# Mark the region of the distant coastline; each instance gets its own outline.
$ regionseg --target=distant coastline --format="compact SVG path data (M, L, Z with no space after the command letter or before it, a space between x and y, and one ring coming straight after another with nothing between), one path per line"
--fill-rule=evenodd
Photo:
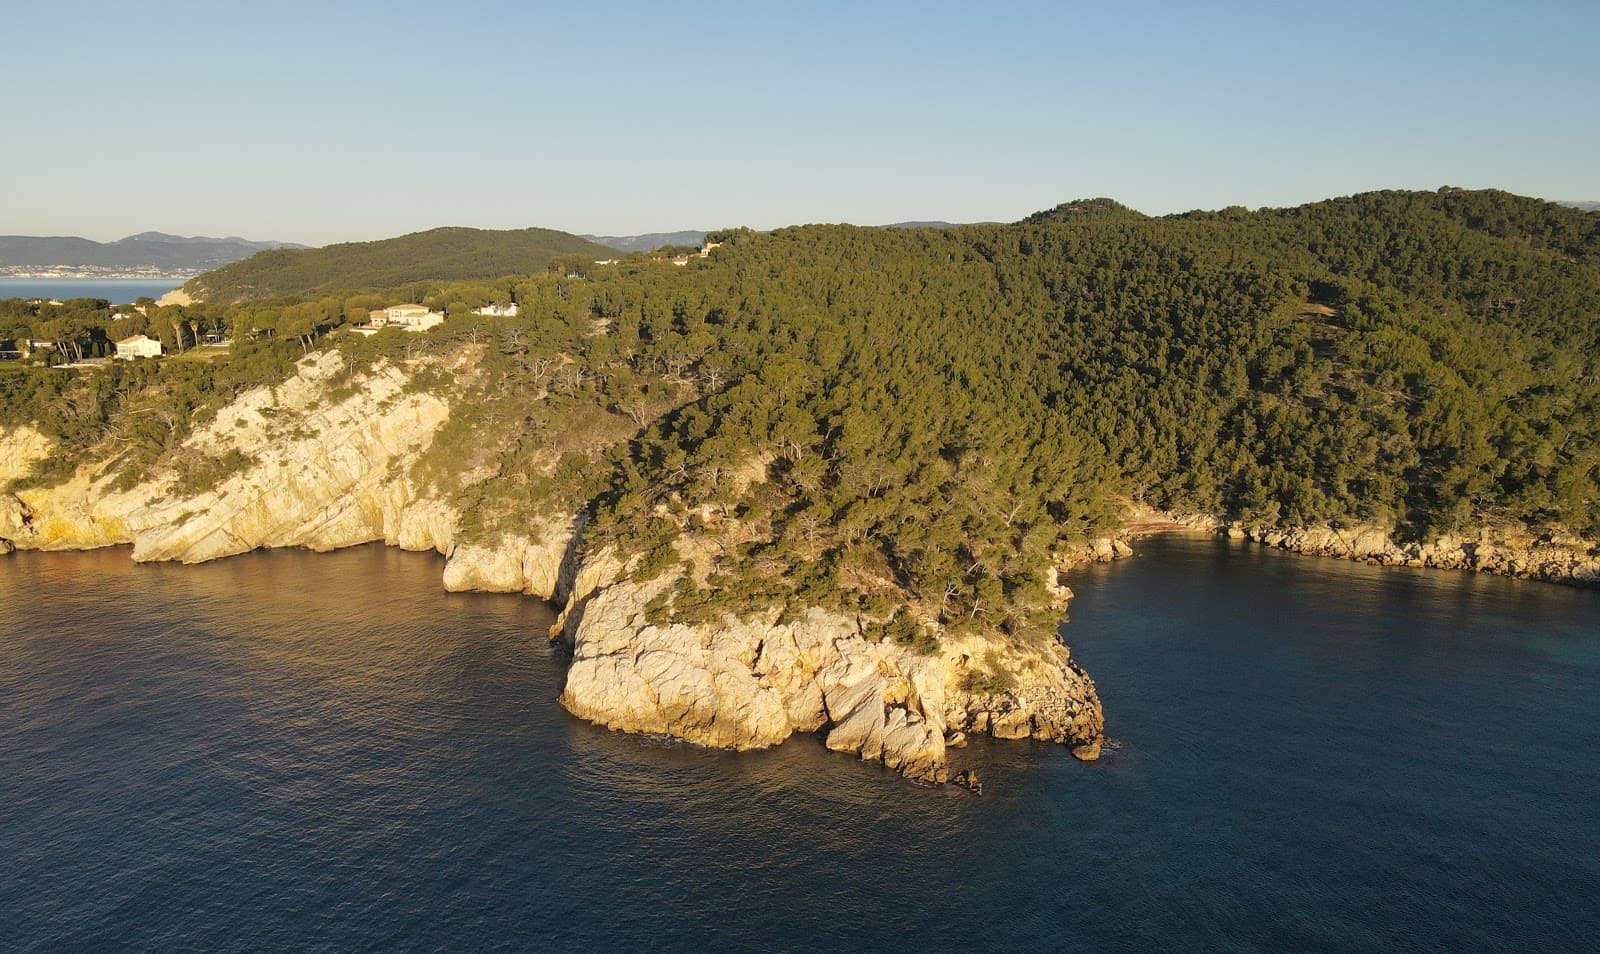
M0 279L49 280L100 280L117 281L140 280L171 280L181 283L201 273L193 270L169 270L115 267L73 266L0 266Z
M65 301L72 298L99 298L109 300L113 305L129 304L141 297L159 298L184 284L183 278L142 276L129 278L107 277L82 278L70 277L33 277L0 275L0 299L13 298L41 298Z

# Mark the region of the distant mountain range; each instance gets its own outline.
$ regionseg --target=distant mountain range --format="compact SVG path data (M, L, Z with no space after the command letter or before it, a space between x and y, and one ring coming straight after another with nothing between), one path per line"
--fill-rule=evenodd
M584 234L580 236L584 240L613 249L626 252L648 252L666 245L697 246L703 243L709 230L686 230L672 232L650 233L625 236L607 236Z
M886 224L878 227L893 229L911 229L922 228L941 229L958 228L964 225L991 225L999 223L990 221L971 223L957 223L935 220L927 221L910 221Z
M298 249L306 246L274 241L256 241L239 238L186 237L150 231L106 243L75 237L0 236L0 275L49 274L70 278L73 274L97 277L131 276L138 277L187 277L241 260L261 251L282 248Z
M1558 201L1556 204L1588 212L1600 211L1600 201L1592 200L1571 200L1569 201Z

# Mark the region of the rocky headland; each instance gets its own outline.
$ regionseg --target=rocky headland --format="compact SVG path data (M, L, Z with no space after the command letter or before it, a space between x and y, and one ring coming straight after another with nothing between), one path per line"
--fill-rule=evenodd
M16 548L58 550L130 545L134 561L200 562L271 546L326 550L374 542L443 555L446 589L522 593L553 602L562 611L551 637L570 649L570 664L559 703L581 718L618 730L666 735L709 746L746 749L776 745L796 733L818 733L829 748L881 762L913 779L940 783L952 778L947 750L974 734L1062 743L1083 760L1099 755L1105 721L1094 684L1060 642L941 632L934 651L872 636L871 622L813 606L682 623L651 610L673 578L638 573L640 556L586 543L586 513L552 510L513 526L467 535L458 506L417 475L419 462L453 412L449 398L410 386L416 370L381 363L350 381L336 352L311 354L284 383L246 391L186 437L181 449L139 482L125 482L114 456L80 466L64 481L0 494L0 553ZM1398 542L1380 528L1257 529L1205 515L1176 515L1130 505L1124 531L1058 553L1046 584L1060 608L1072 597L1060 575L1086 564L1131 557L1137 536L1178 530L1226 535L1288 550L1384 564L1462 569L1579 585L1600 583L1600 552L1586 540L1500 528L1423 544ZM0 431L0 487L25 477L56 448L38 431L24 427Z
M935 653L871 637L864 621L814 608L779 619L779 612L693 623L653 620L647 606L671 578L636 579L637 558L604 547L585 549L583 513L548 513L524 525L465 540L457 508L414 476L415 466L452 412L447 399L408 387L408 371L385 364L345 382L338 354L308 356L286 382L245 392L187 437L179 453L145 479L128 486L112 458L78 467L67 480L0 494L0 547L48 550L129 545L134 561L200 562L271 546L323 551L371 542L443 554L446 589L525 593L564 608L552 637L570 648L571 661L560 703L578 716L613 729L667 735L703 745L747 749L776 745L794 733L820 733L829 748L882 763L917 781L944 782L951 776L946 750L971 734L1060 742L1084 760L1098 756L1104 719L1093 683L1060 643L1032 644L995 636L946 636ZM39 431L24 427L0 431L0 487L26 476L56 449ZM194 472L211 472L215 478L197 487Z

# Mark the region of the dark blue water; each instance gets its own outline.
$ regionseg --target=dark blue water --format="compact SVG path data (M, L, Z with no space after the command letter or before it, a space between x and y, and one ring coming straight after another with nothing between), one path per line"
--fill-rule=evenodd
M65 301L74 298L99 298L109 300L113 305L130 304L143 295L158 299L165 293L181 286L185 279L44 279L0 277L0 298L45 298Z
M733 754L607 732L573 720L554 705L562 671L539 637L550 616L532 600L440 592L437 559L368 547L331 555L259 553L197 567L133 566L124 551L77 555L15 554L0 564L0 950L569 950L1118 949L1131 950L1594 950L1600 929L1600 593L1439 572L1384 570L1190 539L1147 540L1138 559L1081 574L1069 630L1075 652L1097 678L1118 749L1093 766L1039 743L980 743L958 753L986 775L989 795L918 787L801 738L770 752Z

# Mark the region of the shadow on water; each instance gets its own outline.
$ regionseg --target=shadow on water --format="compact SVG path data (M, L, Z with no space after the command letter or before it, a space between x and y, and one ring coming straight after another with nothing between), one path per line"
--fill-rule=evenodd
M0 592L19 624L0 631L0 899L0 948L405 948L895 949L940 946L1220 950L1579 947L1600 928L1600 734L1597 594L1461 574L1391 571L1188 537L1146 540L1135 560L1078 574L1068 640L1099 686L1118 748L1087 767L1053 745L976 741L958 757L985 775L987 796L916 786L803 738L764 752L734 753L607 731L573 719L556 705L564 664L544 640L550 609L523 597L442 593L437 558L368 546L326 555L266 551L196 567L132 565L125 552L17 554L0 562Z

